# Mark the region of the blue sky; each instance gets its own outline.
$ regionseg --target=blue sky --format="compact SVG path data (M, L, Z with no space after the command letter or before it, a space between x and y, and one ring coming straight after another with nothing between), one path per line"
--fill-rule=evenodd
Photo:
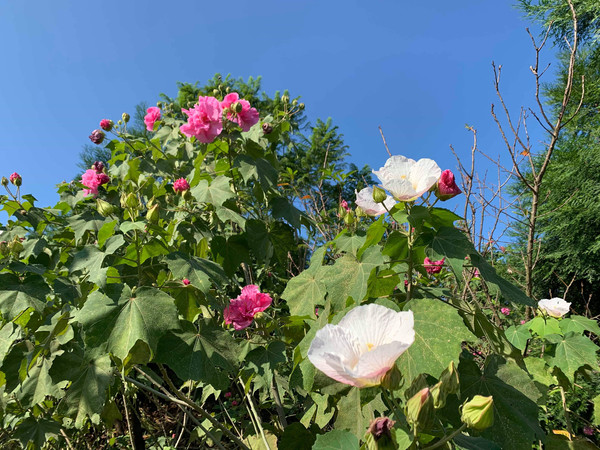
M465 122L478 128L480 147L492 156L506 153L490 112L490 104L496 101L490 62L503 64L503 85L508 103L516 114L521 106L533 104L533 79L528 68L534 61L534 53L524 27L531 26L508 1L480 0L412 2L390 1L232 1L224 2L176 1L84 2L31 0L27 2L0 2L0 41L4 44L0 77L0 176L17 171L23 176L22 193L32 193L43 207L56 204L55 184L73 178L81 148L102 118L118 119L123 111L132 112L139 101L155 104L161 92L176 95L176 81L203 83L217 72L242 77L263 75L263 87L267 93L287 89L303 98L309 120L332 117L350 148L352 163L380 168L387 157L377 128L381 124L392 152L414 158L431 157L444 169L457 166L449 148L450 143L464 157L468 156L472 137L464 128Z

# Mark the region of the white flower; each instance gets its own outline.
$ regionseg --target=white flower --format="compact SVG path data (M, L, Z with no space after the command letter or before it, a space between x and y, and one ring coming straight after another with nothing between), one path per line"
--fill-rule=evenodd
M559 298L553 298L551 299L543 299L538 302L539 309L543 311L549 315L553 317L559 318L563 316L569 312L570 307L571 303L567 302L563 299Z
M328 324L317 332L308 351L308 358L316 367L330 377L342 383L358 387L374 386L380 384L384 376L394 365L396 360L415 340L413 311L397 312L389 308L374 303L352 309L337 325Z
M356 199L355 203L367 214L371 216L377 216L382 214L386 212L385 206L389 210L397 203L392 197L388 195L386 199L383 203L376 203L373 199L373 187L367 187L358 192L355 189Z
M416 161L399 155L394 155L387 160L384 166L378 171L372 171L381 181L384 188L390 192L397 200L404 201L413 201L422 195L438 182L441 175L441 170L435 161L425 158Z

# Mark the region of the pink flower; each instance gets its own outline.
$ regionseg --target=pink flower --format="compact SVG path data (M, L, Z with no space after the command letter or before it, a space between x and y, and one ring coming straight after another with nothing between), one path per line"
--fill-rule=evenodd
M428 274L435 274L441 272L445 259L445 257L441 260L436 261L430 260L427 256L424 261L424 266Z
M242 99L240 101L238 93L231 93L227 95L221 103L221 106L224 110L227 109L227 118L231 121L235 122L246 132L259 121L259 114L256 108L252 108L249 102Z
M350 209L346 200L342 200L340 203L340 206L346 210L348 212L350 212Z
M262 312L271 305L272 300L269 294L264 293L260 293L258 285L247 285L242 290L241 294L235 299L231 299L229 306L225 308L224 313L225 324L232 324L236 330L244 329L249 326L258 312Z
M190 284L190 280L186 278L185 277L182 281L185 286L191 285Z
M224 395L225 398L230 398L232 395L232 393L230 392L226 392Z
M180 178L174 182L173 189L176 193L178 193L189 190L190 186L188 182L184 178Z
M111 131L113 127L114 123L112 120L104 119L103 118L100 122L100 126L103 130L107 131Z
M200 96L197 104L191 110L182 109L182 112L188 116L188 122L180 127L180 131L188 137L195 136L198 141L204 143L211 143L222 131L222 106L216 98L212 97L204 97Z
M235 400L233 400L231 404L233 405L231 406L237 406L238 404L239 403Z
M450 170L446 170L442 172L435 191L435 195L441 200L444 201L449 199L461 193L462 192L458 187L455 182L455 176Z
M480 273L478 269L476 268L474 271L474 272L473 276L476 277L480 277Z
M526 320L521 320L520 323L522 325L526 323Z
M584 432L582 433L588 436L592 436L594 434L594 430L593 428L589 426L585 426L582 431Z
M90 194L94 194L95 197L98 193L98 188L102 185L108 183L110 179L107 174L97 172L93 169L88 169L82 176L81 183L88 188L83 190L86 196Z
M509 315L511 311L510 308L506 307L502 307L504 308L501 308L501 313L507 316Z
M148 131L153 131L155 122L161 119L161 112L159 108L157 107L150 107L147 109L147 113L144 118L144 122Z
M9 177L10 182L14 185L18 187L21 186L22 182L22 178L17 172L13 172Z
M89 137L89 138L93 143L97 145L102 143L105 137L105 135L103 131L97 129L93 131Z

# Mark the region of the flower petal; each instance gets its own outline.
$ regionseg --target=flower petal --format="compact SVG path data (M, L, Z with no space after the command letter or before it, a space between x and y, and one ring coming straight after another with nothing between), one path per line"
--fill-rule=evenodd
M369 187L363 189L359 192L355 191L356 195L356 199L355 203L367 214L371 216L377 216L386 212L385 208L381 203L376 203L373 199L373 187L369 186ZM388 196L384 202L388 209L391 209L396 203L392 197Z
M384 183L391 180L397 179L408 178L412 167L415 163L415 161L402 155L394 155L387 160L384 166L377 171L372 172Z
M415 188L409 179L396 179L390 180L383 182L383 187L391 193L394 197L396 199L400 201L413 201L421 195L415 189Z
M361 356L357 365L350 373L362 386L370 386L380 384L382 379L385 375L394 365L397 358L409 348L413 341L409 343L401 342L393 342L385 344L365 353Z
M416 162L416 164L412 167L410 175L410 180L418 196L420 196L429 190L439 179L441 175L441 170L435 161L427 158L423 158Z

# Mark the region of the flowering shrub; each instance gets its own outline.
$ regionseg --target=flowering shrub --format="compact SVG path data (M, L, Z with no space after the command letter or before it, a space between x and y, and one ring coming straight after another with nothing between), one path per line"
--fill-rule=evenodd
M597 322L541 304L539 314L519 326L515 314L500 317L482 309L475 296L483 291L507 303L512 311L535 303L498 274L455 223L463 218L436 205L436 195L450 195L454 181L433 161L394 156L376 173L383 187L360 189L355 202L332 200L338 234L308 253L304 235L325 225L310 219L286 185L294 181L280 170L277 146L288 146L290 122L299 109L286 99L267 116L243 99L229 92L202 97L190 110L164 104L148 112L153 134L127 134L128 115L89 138L106 142L112 160L94 163L79 182L59 185L60 202L53 208L39 208L30 194L20 195L28 180L3 178L0 204L11 220L0 228L0 356L3 444L84 448L91 435L103 440L117 426L123 449L144 438L156 447L180 443L199 448L332 448L330 442L343 449L376 448L528 448L547 438L537 418L549 391L574 387L582 373L597 365L597 348L588 335L600 333ZM461 294L473 290L474 299Z

